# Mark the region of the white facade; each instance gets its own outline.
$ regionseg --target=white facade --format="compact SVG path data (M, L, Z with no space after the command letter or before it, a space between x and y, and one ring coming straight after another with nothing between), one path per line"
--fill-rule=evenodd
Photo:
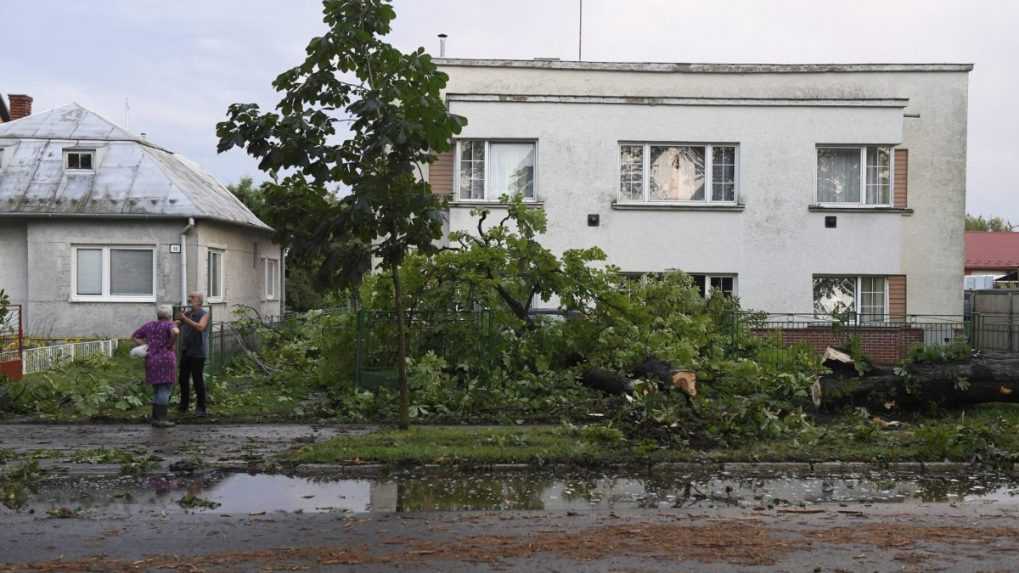
M445 93L451 112L469 119L460 139L535 141L534 195L546 211L550 227L542 242L554 251L598 245L608 254L608 262L630 272L653 272L671 269L736 277L736 290L745 308L792 313L810 312L813 305L813 276L907 276L907 306L909 314L962 314L960 287L963 275L968 65L759 66L628 64L528 61L438 60L441 69L451 77ZM628 143L719 144L736 147L737 198L733 202L627 203L620 196L620 145ZM826 209L818 204L818 148L828 145L883 146L909 149L908 208L857 206ZM452 231L474 228L469 202L454 199L449 225ZM588 215L599 215L599 226L589 226ZM837 217L836 228L826 228L826 217Z

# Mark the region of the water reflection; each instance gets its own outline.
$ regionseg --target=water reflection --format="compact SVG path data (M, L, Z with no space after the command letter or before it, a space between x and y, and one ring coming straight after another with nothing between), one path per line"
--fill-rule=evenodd
M177 503L186 493L220 505L198 511L257 514L283 511L409 512L480 510L530 510L571 511L682 507L775 507L789 505L884 503L910 504L947 503L993 503L1019 506L1019 484L1003 476L907 477L888 475L796 476L770 476L692 475L662 472L643 476L595 474L557 475L542 472L522 473L499 472L446 475L397 475L382 479L314 479L276 475L231 474L196 478L156 478L143 483L119 482L108 484L86 482L42 492L35 504L44 507L70 506L126 513L186 511Z

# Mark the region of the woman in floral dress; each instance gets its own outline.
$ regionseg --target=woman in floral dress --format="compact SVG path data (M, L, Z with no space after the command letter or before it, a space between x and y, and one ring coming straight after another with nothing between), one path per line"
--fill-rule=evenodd
M152 425L159 427L168 427L174 424L167 419L168 405L173 383L176 377L176 339L180 332L177 326L172 320L172 308L168 306L160 306L157 312L157 320L148 322L133 333L132 338L139 344L147 344L148 348L145 360L145 382L153 386L154 392L152 415Z

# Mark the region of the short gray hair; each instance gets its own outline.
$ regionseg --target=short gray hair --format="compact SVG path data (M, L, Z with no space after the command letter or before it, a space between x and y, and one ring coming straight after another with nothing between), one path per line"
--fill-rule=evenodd
M205 300L205 294L199 291L195 291L188 294L189 298L192 297L197 297L200 303L204 304Z
M157 308L157 318L159 319L166 320L172 318L173 308L169 305L159 305Z

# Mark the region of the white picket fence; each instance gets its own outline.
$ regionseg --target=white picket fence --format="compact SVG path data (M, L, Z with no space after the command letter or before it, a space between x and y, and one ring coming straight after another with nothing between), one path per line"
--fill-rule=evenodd
M25 349L22 356L22 370L25 375L51 369L57 366L78 360L83 360L93 356L100 355L111 357L118 346L118 339L109 339L66 344L44 347Z

